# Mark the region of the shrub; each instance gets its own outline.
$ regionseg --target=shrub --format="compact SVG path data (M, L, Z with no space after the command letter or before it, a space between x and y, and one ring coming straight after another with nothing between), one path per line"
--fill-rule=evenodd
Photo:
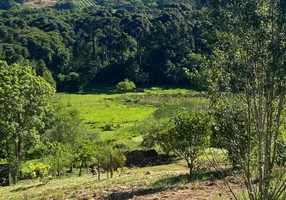
M30 164L28 167L28 173L27 171L24 175L25 178L34 179L38 178L41 179L51 178L51 176L49 172L50 170L50 165L49 165L42 163L37 163L35 164Z
M119 82L116 86L116 88L120 91L124 92L133 91L135 88L136 90L136 85L131 81L127 79L123 80L125 81Z

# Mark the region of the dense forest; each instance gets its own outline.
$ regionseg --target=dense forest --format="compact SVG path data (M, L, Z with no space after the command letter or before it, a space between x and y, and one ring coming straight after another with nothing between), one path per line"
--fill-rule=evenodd
M92 173L100 178L101 168L107 175L107 179L114 176L114 170L128 165L130 157L136 158L148 153L158 158L157 150L163 154L164 159L171 163L169 155L182 160L188 170L188 181L192 181L199 176L210 174L209 180L213 178L213 169L223 179L229 193L234 199L239 199L242 195L233 191L228 180L223 178L230 175L241 180L245 199L256 200L279 200L286 199L286 113L286 33L286 0L280 0L122 0L61 0L54 2L53 6L37 9L30 7L32 1L12 0L0 0L0 173L0 183L12 185L22 179L38 179L45 183L54 178L77 172L80 177L89 166ZM176 93L172 91L152 92L152 86L182 87L187 85L197 89ZM112 85L115 89L102 94L78 95L97 85ZM213 149L221 154L212 154L212 158L218 156L219 162L213 162L208 157ZM69 98L66 102L57 99L65 95ZM199 166L203 155L203 168ZM76 96L67 96L66 91ZM144 166L141 159L138 166ZM29 167L24 168L26 163L30 163ZM42 4L42 0L34 4ZM96 102L88 101L96 98ZM147 93L145 88L151 88Z
M142 9L135 4L131 3L134 9L119 9L105 1L97 3L103 7L97 8L92 7L83 9L61 10L49 8L39 10L26 8L19 6L6 11L1 11L0 26L0 36L1 40L0 53L0 58L9 63L28 64L34 66L38 75L45 76L49 82L53 82L52 77L57 83L57 91L78 91L89 83L99 83L114 84L127 78L139 85L169 85L188 82L185 70L196 70L205 55L211 54L212 45L215 41L215 28L212 24L214 19L211 15L210 9L199 4L166 4L150 9Z

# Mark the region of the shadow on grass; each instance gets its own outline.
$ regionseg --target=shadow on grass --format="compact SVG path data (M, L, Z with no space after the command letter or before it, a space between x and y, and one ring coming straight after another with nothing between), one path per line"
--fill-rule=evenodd
M126 200L134 197L135 196L141 196L153 194L161 192L169 188L171 188L177 185L182 185L195 181L199 180L204 181L208 180L210 181L219 180L225 178L227 175L226 171L209 171L207 172L195 173L191 176L188 174L183 175L173 176L159 180L152 184L151 188L145 189L140 189L135 191L125 192L121 192L111 193L108 197L107 195L106 199L113 200Z
M151 188L147 189L141 189L134 191L128 192L116 193L112 193L105 198L105 199L112 200L125 200L133 198L135 196L142 196L146 195L153 194L163 191L163 189L161 188Z
M44 183L40 183L40 184L30 186L17 188L18 189L11 190L11 192L15 192L24 191L32 188L36 188L46 185Z
M166 188L174 186L174 185L185 184L195 181L209 181L220 180L226 177L227 175L227 173L223 171L208 171L206 172L200 172L202 173L196 172L191 175L191 176L188 174L176 176L172 176L164 179L159 180L152 184L152 187L155 188Z

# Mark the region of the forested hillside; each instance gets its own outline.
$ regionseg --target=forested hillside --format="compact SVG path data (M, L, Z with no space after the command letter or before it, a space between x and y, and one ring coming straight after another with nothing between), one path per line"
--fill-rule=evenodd
M90 82L114 84L127 78L139 85L154 84L169 85L188 82L185 72L186 69L195 70L202 61L204 55L211 53L211 48L215 40L213 21L209 8L196 3L188 4L165 4L161 6L157 5L149 9L142 9L132 2L128 3L135 9L129 9L127 4L117 7L107 1L97 2L100 7L91 7L83 9L61 10L50 8L37 10L18 5L6 11L1 11L0 26L0 59L5 60L10 64L15 63L32 65L40 76L46 75L51 82L50 71L57 84L58 91L77 91Z

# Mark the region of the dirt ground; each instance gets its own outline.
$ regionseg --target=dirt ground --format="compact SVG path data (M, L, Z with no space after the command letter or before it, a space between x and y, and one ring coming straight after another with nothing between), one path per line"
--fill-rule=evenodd
M34 1L30 1L23 4L29 6L30 6L30 7L38 9L48 7L53 7L56 3L58 1L54 0L38 0Z
M76 197L77 199L110 200L128 200L126 199L135 200L159 200L163 199L174 200L222 200L231 199L230 193L222 180L217 180L213 181L197 181L183 185L169 188L165 189L140 189L140 183L130 186L120 186L106 189L99 193L94 193L87 195L86 191L81 191L81 194L77 194ZM228 181L232 189L237 193L241 193L243 190L243 185L242 181L229 177Z

